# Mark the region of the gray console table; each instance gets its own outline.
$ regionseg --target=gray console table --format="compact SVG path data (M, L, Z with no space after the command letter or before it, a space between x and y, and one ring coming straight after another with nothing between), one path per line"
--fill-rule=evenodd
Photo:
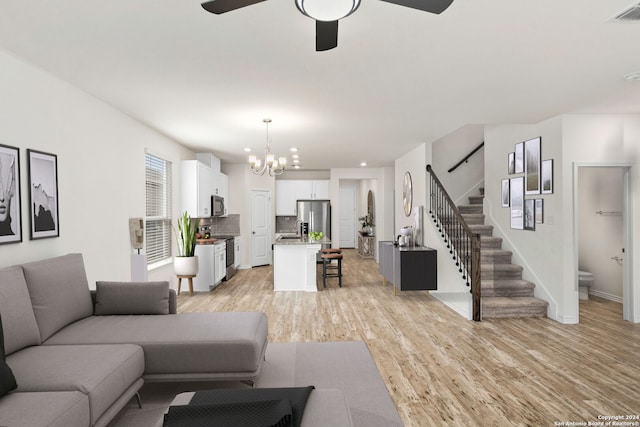
M394 285L394 294L398 291L415 290L437 290L437 251L431 248L422 246L410 247L400 247L396 246L390 241L379 241L379 271L383 278L383 284L387 281Z

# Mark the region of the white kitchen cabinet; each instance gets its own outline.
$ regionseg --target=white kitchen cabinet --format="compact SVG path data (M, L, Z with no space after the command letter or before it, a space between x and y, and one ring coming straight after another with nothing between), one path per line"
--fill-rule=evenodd
M296 216L296 185L297 181L287 180L278 180L276 183L276 215L281 216Z
M215 279L215 285L219 284L226 276L226 242L224 241L214 243L214 255L215 259L214 263L215 265L214 269Z
M234 269L238 269L240 265L240 237L236 236L234 240Z
M193 279L194 291L201 292L209 292L211 288L215 286L215 250L214 245L206 244L197 244L195 250L195 254L198 258L198 263L199 267L197 275Z
M196 218L207 217L211 217L211 197L213 189L212 186L212 172L211 168L197 160L186 160L181 162L181 208L182 212L186 211L189 216Z
M296 209L296 200L320 199L322 200L329 199L329 180L278 180L276 183L276 215L281 216L293 216L297 214Z
M329 180L301 180L296 182L296 187L295 192L296 196L296 200L307 199L329 199Z

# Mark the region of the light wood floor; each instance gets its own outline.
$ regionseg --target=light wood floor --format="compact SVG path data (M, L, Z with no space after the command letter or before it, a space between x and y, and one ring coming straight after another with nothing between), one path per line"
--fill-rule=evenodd
M231 280L222 284L212 292L190 296L184 292L178 299L178 312L203 311L264 311L269 317L269 342L345 341L361 340L366 342L390 393L406 426L554 426L555 422L598 421L598 415L625 415L640 414L640 325L622 321L622 305L595 298L580 304L580 325L564 325L548 319L514 319L473 322L464 319L424 292L405 292L394 297L392 286L383 286L374 260L362 260L353 250L345 254L343 288L338 288L336 279L330 280L327 288L316 293L272 291L272 268L266 267L242 270Z

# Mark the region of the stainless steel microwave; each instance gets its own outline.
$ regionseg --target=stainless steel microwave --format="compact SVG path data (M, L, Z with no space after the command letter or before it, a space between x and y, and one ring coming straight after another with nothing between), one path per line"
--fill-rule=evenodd
M211 200L211 210L212 216L221 216L225 215L225 209L224 198L216 195L212 195Z

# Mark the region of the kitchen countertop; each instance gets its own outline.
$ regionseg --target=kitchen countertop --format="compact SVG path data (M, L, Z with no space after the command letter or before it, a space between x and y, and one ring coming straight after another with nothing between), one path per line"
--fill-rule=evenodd
M324 237L323 239L317 240L305 239L303 240L299 238L296 239L286 238L286 235L280 237L275 240L274 245L300 245L321 244L319 245L326 244L331 244L331 240Z

